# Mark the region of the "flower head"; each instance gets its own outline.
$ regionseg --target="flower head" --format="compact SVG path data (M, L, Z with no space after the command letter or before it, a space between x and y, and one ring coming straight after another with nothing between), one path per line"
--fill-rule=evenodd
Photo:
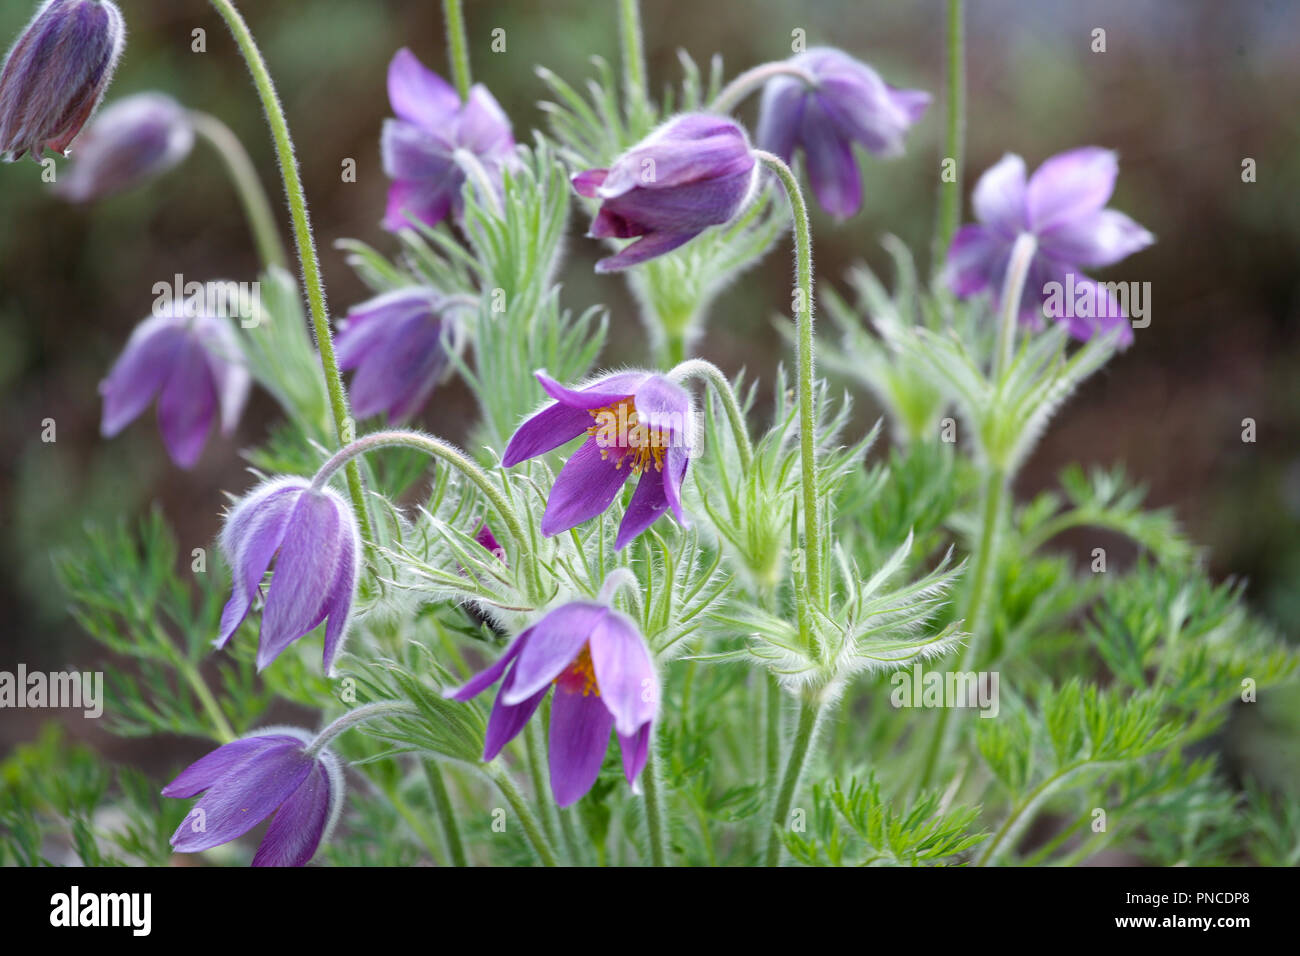
M305 866L334 827L343 806L343 778L338 759L326 749L313 756L307 752L311 737L300 729L284 727L267 729L224 745L188 767L163 789L163 796L182 799L203 795L170 839L176 852L197 853L236 839L273 814L275 815L251 863L255 866Z
M727 118L704 114L688 114L674 118L616 160L610 168L586 170L572 177L578 194L603 201L588 234L592 238L639 238L615 255L597 262L598 273L620 270L664 254L688 242L709 227L729 222L744 208L755 186L757 165L742 127Z
M858 212L862 199L861 177L853 150L855 142L882 158L901 155L906 132L922 117L932 99L925 91L896 89L885 82L873 68L834 48L815 48L793 58L789 62L816 79L816 88L810 88L798 77L780 76L769 81L764 89L756 138L759 145L789 163L796 149L804 150L810 184L820 204L835 217L846 218Z
M330 488L313 489L306 479L291 477L265 482L236 504L227 516L220 543L233 578L232 594L222 613L220 633L214 644L222 648L243 622L261 588L262 579L274 558L276 565L263 613L257 660L259 671L273 661L283 650L328 619L324 643L323 666L327 675L333 674L333 664L348 627L360 569L361 543L357 522L349 504Z
M399 50L389 68L388 85L391 104L398 118L385 121L381 141L385 173L394 181L390 189L384 226L392 232L409 226L408 214L433 227L453 212L458 216L463 206L461 190L467 176L455 155L459 149L468 152L491 177L499 178L502 170L517 163L511 123L491 93L481 83L472 87L467 101L462 103L453 87L423 65L409 49Z
M693 407L688 392L661 376L647 372L626 372L609 375L577 390L567 389L540 371L535 376L555 402L520 425L507 447L502 461L506 468L550 451L585 433L588 437L562 469L552 489L540 528L547 537L574 527L606 510L630 476L640 477L617 534L616 548L621 549L671 508L678 521L687 524L681 505L681 488L695 439Z
M173 307L139 324L99 389L103 398L102 435L111 438L121 431L157 397L159 427L170 457L178 466L189 469L197 463L214 420L219 417L224 436L234 432L252 385L235 333L227 319L208 314L197 298Z
M449 696L463 702L502 681L488 723L483 759L490 762L524 727L550 689L555 686L549 737L549 762L553 796L560 807L574 803L593 786L608 746L611 727L618 735L626 778L632 785L646 762L652 725L659 712L659 684L647 647L634 624L602 603L572 602L558 607L522 633L509 646L498 661Z
M354 413L362 418L386 412L390 422L404 419L419 411L431 394L447 367L447 355L442 339L447 306L445 298L431 288L409 287L383 294L350 310L336 341L340 369L355 372L350 390Z
M1018 311L1021 323L1040 328L1052 282L1085 292L1102 305L1087 315L1051 316L1068 322L1072 336L1085 341L1098 332L1114 332L1120 344L1132 342L1132 332L1121 309L1105 289L1080 273L1081 268L1109 266L1155 242L1151 233L1124 214L1104 207L1112 195L1119 168L1115 152L1089 146L1059 154L1045 161L1027 181L1023 158L1009 154L982 175L973 191L973 204L979 223L964 226L955 234L948 255L947 280L954 293L964 298L988 291L999 300L1011 253L1018 236L1028 232L1038 241Z
M81 137L77 155L56 186L56 193L71 202L90 202L128 190L173 168L188 155L194 145L195 131L184 108L171 97L161 93L145 92L113 102L93 121Z
M0 75L0 158L13 162L29 152L38 162L47 148L63 154L97 107L110 81L125 43L125 26L121 13L111 0L46 0L9 52Z

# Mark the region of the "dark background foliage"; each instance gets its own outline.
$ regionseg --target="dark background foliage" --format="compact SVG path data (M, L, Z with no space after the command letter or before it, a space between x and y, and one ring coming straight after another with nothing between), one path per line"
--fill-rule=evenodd
M983 0L970 4L967 184L1007 151L1022 153L1031 168L1052 153L1087 143L1119 149L1122 170L1115 204L1155 232L1159 244L1101 276L1153 283L1152 325L1068 406L1020 480L1021 496L1050 486L1065 463L1121 463L1150 487L1150 504L1172 507L1208 555L1215 575L1244 575L1253 606L1290 633L1300 615L1300 506L1299 205L1292 194L1300 173L1300 4L1271 0L1170 0L1160 3ZM95 667L51 573L50 550L77 546L86 521L138 514L157 500L178 531L183 553L213 541L225 492L247 486L239 450L262 441L278 410L265 395L256 395L234 441L212 440L196 470L182 474L167 461L152 421L143 419L111 444L100 439L97 383L152 300L152 284L172 278L253 280L258 265L238 205L215 156L201 147L181 168L146 189L84 209L54 200L31 162L0 168L0 387L4 391L0 496L3 506L0 669ZM679 45L703 63L720 50L730 73L789 54L792 29L805 29L810 45L832 43L874 64L891 83L933 90L937 101L898 161L864 160L866 207L856 219L838 225L818 213L814 223L819 279L836 284L858 260L887 269L879 237L894 232L928 261L942 125L944 3L871 0L648 0L642 5L654 87L677 82ZM387 185L378 158L387 62L405 44L433 68L447 74L439 5L431 0L251 0L243 5L280 87L299 151L334 312L339 314L366 294L332 243L353 236L392 249L379 226ZM280 194L271 148L246 71L221 22L203 0L120 0L131 30L128 50L109 99L155 87L225 119L245 141L273 194ZM523 140L545 120L534 104L545 92L532 67L542 62L573 83L590 76L590 55L618 58L614 4L587 0L480 2L467 4L475 78L494 90ZM718 301L701 351L731 372L744 367L768 384L783 351L776 310L790 298L785 245ZM607 303L612 313L611 363L641 361L644 338L621 279L591 274L597 249L574 217L565 277L566 304ZM454 382L435 397L422 424L456 440L474 411L472 398ZM34 732L34 715L9 711L0 724L0 754ZM9 42L30 15L29 3L9 1L0 10L0 42ZM490 53L490 31L505 29L507 52ZM191 53L192 30L207 30L207 53ZM1258 422L1258 442L1242 443L1242 419ZM356 159L358 182L341 182L341 162ZM1107 52L1090 51L1095 27L1106 29ZM41 422L56 419L57 442L42 443ZM866 426L877 413L862 395L857 417ZM1258 182L1242 182L1242 161L1257 163Z

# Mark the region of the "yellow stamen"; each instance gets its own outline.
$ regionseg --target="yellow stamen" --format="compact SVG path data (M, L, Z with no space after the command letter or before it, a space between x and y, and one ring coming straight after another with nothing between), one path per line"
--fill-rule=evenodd
M629 398L608 406L590 410L589 413L597 423L587 429L587 434L596 438L601 448L601 460L612 460L616 469L621 469L624 461L630 458L631 475L639 475L652 465L656 471L662 471L665 451L671 444L672 436L670 432L653 428L640 422L633 399Z

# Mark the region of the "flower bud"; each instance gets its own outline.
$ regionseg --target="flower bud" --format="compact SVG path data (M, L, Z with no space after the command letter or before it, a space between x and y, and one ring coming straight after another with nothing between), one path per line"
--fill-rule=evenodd
M88 127L79 142L77 154L56 187L56 193L68 201L80 203L95 201L131 189L173 168L189 154L194 144L195 132L183 107L166 94L148 92L134 95L112 103Z

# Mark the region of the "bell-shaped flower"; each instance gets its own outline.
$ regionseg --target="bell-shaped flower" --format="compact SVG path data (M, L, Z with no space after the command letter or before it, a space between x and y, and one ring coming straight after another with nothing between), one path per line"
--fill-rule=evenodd
M196 465L214 421L219 418L221 432L228 437L237 426L252 384L237 338L228 319L210 314L198 296L182 304L170 306L138 325L99 389L103 398L102 436L111 438L123 430L157 397L159 427L169 455L178 466L188 469Z
M884 81L874 69L835 48L816 48L792 58L789 62L817 81L813 88L797 77L784 75L770 79L764 88L756 137L757 145L790 163L797 148L804 152L810 184L820 204L835 217L846 218L855 214L862 204L861 177L854 151L854 143L883 158L902 154L905 135L927 110L932 98L926 91L896 89Z
M333 665L348 630L360 569L362 547L357 522L349 503L329 487L314 489L306 479L292 477L266 481L238 502L228 513L219 543L233 577L232 594L223 611L216 647L223 647L240 627L261 592L262 580L274 559L275 567L262 616L257 662L258 670L265 668L289 646L328 619L324 641L323 666L327 675L333 675Z
M483 759L490 762L525 726L553 685L555 692L550 714L549 759L552 792L558 806L569 806L588 792L599 774L613 728L618 736L626 779L632 786L647 760L651 729L659 711L660 687L648 649L634 624L616 611L599 603L573 602L561 605L519 635L493 665L447 696L464 702L501 680L501 684L488 722Z
M56 194L74 203L95 201L133 188L173 168L189 154L195 141L195 132L186 110L171 97L161 93L147 92L130 96L112 103L87 127L79 142L76 156L57 181Z
M591 238L638 239L615 254L596 263L597 272L617 271L667 253L683 245L708 228L729 222L745 208L757 182L757 164L743 129L727 118L706 114L687 114L671 119L652 134L618 158L610 168L586 170L573 177L574 188L580 195L602 201L588 234Z
M681 487L696 440L694 411L688 392L659 375L642 371L613 373L576 390L566 388L540 371L535 376L555 402L525 421L512 437L502 459L506 468L550 451L585 433L589 438L570 456L553 485L540 528L547 537L569 530L607 510L629 477L640 477L617 533L616 548L620 550L670 509L681 524L688 524L681 503Z
M46 0L9 52L0 75L0 158L13 162L28 153L39 162L46 148L63 154L97 108L112 77L125 43L125 21L112 0Z
M1119 169L1115 152L1086 146L1048 158L1027 180L1024 159L1010 153L981 176L971 197L978 223L964 226L953 237L946 268L947 280L954 293L963 298L990 291L998 307L1013 247L1021 234L1032 234L1038 242L1019 305L1019 321L1034 328L1042 327L1045 304L1066 285L1094 302L1082 315L1072 308L1051 317L1068 323L1072 336L1085 341L1098 332L1113 333L1121 345L1132 341L1132 331L1121 308L1105 288L1083 275L1081 269L1109 266L1155 242L1152 234L1125 214L1105 207L1112 195Z
M452 213L459 215L463 207L461 191L467 176L455 154L460 150L467 151L497 185L503 170L518 163L510 121L490 92L480 84L473 85L467 101L462 103L455 89L421 63L409 49L401 49L391 62L388 77L389 98L397 118L384 121L381 144L385 172L392 180L384 226L391 231L409 227L408 215L432 227Z
M163 796L183 799L203 795L171 837L171 845L177 852L196 853L235 840L267 818L274 816L252 861L252 866L302 866L307 864L335 826L343 805L343 776L338 759L326 749L313 756L307 750L312 738L298 728L272 727L226 744L189 766L162 790Z
M336 342L339 365L344 371L355 371L349 392L354 412L360 419L385 412L391 423L405 419L421 410L449 364L443 337L447 323L445 298L431 288L411 287L388 292L351 309L341 326Z

